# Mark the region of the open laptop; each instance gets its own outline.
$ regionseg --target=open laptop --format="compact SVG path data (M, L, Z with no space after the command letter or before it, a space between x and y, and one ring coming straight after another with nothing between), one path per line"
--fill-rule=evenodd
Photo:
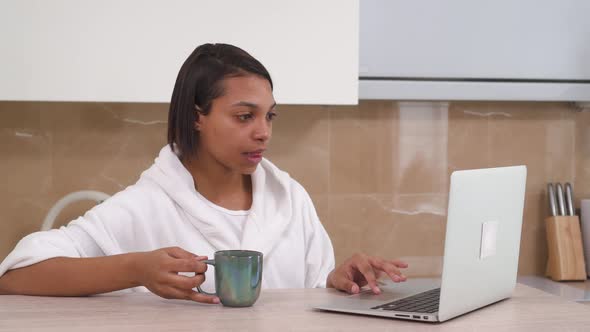
M334 298L330 303L314 306L314 309L431 322L442 322L506 298L510 297L516 284L527 170L525 166L513 166L496 168L454 171L451 176L442 276L440 279L410 278L405 282L399 283L387 282L387 285L379 285L383 293L376 295L369 290L355 295Z

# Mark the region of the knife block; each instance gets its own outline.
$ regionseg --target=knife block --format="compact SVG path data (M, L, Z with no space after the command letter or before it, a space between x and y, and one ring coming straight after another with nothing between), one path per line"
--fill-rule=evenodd
M579 220L578 216L552 216L545 219L548 248L548 260L547 264L546 275L552 279L557 281L574 280L586 280L585 264Z

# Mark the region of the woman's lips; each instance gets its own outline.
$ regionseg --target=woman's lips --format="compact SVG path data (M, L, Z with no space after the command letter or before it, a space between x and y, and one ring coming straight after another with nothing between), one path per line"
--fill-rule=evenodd
M249 161L254 164L258 163L261 161L262 157L262 151L258 151L254 152L249 152L243 153L247 159Z

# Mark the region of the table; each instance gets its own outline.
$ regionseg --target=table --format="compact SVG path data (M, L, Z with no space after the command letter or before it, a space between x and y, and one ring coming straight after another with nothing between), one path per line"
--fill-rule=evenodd
M587 291L587 292L590 291L590 280L585 280L587 281L575 281L563 282L569 286L582 290Z
M526 285L569 300L579 302L583 304L590 305L590 280L582 281L554 281L548 278L541 276L531 275L533 276L522 276L518 277L518 282Z
M166 300L150 293L110 294L89 297L69 298L18 296L0 296L0 331L172 331L372 331L555 331L559 330L576 331L590 331L590 307L576 303L518 283L512 298L442 323L413 322L381 318L315 311L309 306L326 301L330 297L347 295L332 289L298 289L264 290L259 300L252 308L229 308L218 305L208 305L178 300Z

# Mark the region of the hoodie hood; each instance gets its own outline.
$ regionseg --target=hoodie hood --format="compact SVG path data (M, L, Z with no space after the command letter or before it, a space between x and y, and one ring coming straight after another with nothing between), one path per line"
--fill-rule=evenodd
M141 175L141 180L151 182L159 187L188 215L191 222L216 250L239 249L261 251L267 258L292 219L292 180L288 174L280 170L269 161L265 159L261 161L252 175L252 187L253 195L250 213L244 226L241 238L236 238L233 232L221 223L216 223L215 216L210 207L198 197L192 176L180 161L168 144L160 152L153 165Z

